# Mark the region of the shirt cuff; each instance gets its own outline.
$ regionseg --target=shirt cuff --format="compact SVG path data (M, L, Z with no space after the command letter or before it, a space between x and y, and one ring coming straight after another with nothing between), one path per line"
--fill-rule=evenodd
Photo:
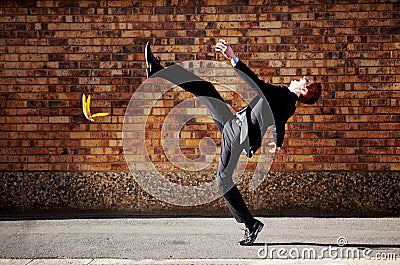
M233 58L232 57L231 62L232 66L235 67L239 61L239 58L237 57Z

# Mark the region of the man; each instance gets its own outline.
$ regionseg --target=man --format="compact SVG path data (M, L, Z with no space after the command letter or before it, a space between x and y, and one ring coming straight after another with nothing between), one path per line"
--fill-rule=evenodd
M307 104L314 104L321 95L322 88L320 84L314 82L306 77L291 82L289 87L269 84L259 79L234 53L229 43L224 40L219 40L215 47L216 51L220 52L229 60L242 78L257 92L257 96L247 106L233 116L225 102L212 84L198 77L179 66L175 65L167 68L162 67L159 60L155 58L151 51L150 44L146 44L145 52L147 77L159 77L164 78L192 93L204 103L222 134L221 145L221 155L218 166L217 177L217 183L219 191L223 196L230 211L237 221L246 225L245 238L239 243L243 245L251 245L263 227L263 223L253 217L246 205L239 191L231 179L240 155L243 151L248 157L252 157L261 145L262 139L269 126L275 125L276 129L274 146L271 152L282 147L284 138L286 121L295 113L297 101Z

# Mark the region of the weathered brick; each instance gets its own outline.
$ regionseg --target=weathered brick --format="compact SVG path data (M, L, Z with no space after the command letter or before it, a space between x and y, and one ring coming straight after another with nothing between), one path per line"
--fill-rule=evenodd
M389 158L396 153L399 116L399 75L398 28L394 27L396 16L393 3L373 1L335 5L320 0L302 5L279 3L275 1L251 0L247 6L241 1L209 0L200 5L198 1L158 1L38 1L33 4L22 1L3 1L0 10L0 88L5 97L1 98L1 131L5 133L0 140L10 145L31 143L33 148L28 150L27 161L18 156L1 157L1 169L9 170L128 170L122 159L122 126L127 105L132 93L145 81L144 44L152 38L154 51L163 61L212 60L224 60L213 52L213 46L218 38L224 38L231 42L238 55L264 80L279 84L288 84L291 80L306 74L315 75L324 85L323 99L319 104L309 107L299 105L296 114L287 126L284 156L277 155L273 168L277 170L399 170L399 160ZM152 109L146 129L146 142L157 168L168 170L173 169L162 156L161 130L164 117L175 105L189 96L185 93L176 93L176 100L165 98ZM220 133L209 118L202 116L192 120L182 128L180 145L184 153L194 157L199 154L197 147L202 137L210 136L219 142ZM92 112L109 111L112 116L96 119L95 123L88 123L82 115L80 98L82 93L93 94ZM238 110L245 102L236 99L234 93L222 92L223 97ZM68 157L48 155L66 153ZM26 152L15 148L11 152ZM137 130L140 126L131 125Z

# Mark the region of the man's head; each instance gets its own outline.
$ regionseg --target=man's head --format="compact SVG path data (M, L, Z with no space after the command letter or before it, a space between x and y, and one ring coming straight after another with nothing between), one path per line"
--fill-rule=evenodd
M299 98L298 101L299 101L305 104L313 104L320 98L322 91L322 87L320 83L316 83L311 79L307 78L309 77L303 76L305 77L300 78L300 80L292 80L289 86L289 90L296 94Z

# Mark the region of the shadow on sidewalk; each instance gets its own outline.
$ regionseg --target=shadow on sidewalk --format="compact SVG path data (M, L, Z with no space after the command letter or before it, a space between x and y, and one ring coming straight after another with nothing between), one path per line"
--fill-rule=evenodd
M400 250L400 245L398 244L347 244L343 246L341 246L334 244L315 243L311 242L295 242L275 243L264 243L258 242L260 243L254 243L248 246L264 246L266 245L271 247L272 246L317 246L321 247L350 248L367 249L392 248L399 248Z

